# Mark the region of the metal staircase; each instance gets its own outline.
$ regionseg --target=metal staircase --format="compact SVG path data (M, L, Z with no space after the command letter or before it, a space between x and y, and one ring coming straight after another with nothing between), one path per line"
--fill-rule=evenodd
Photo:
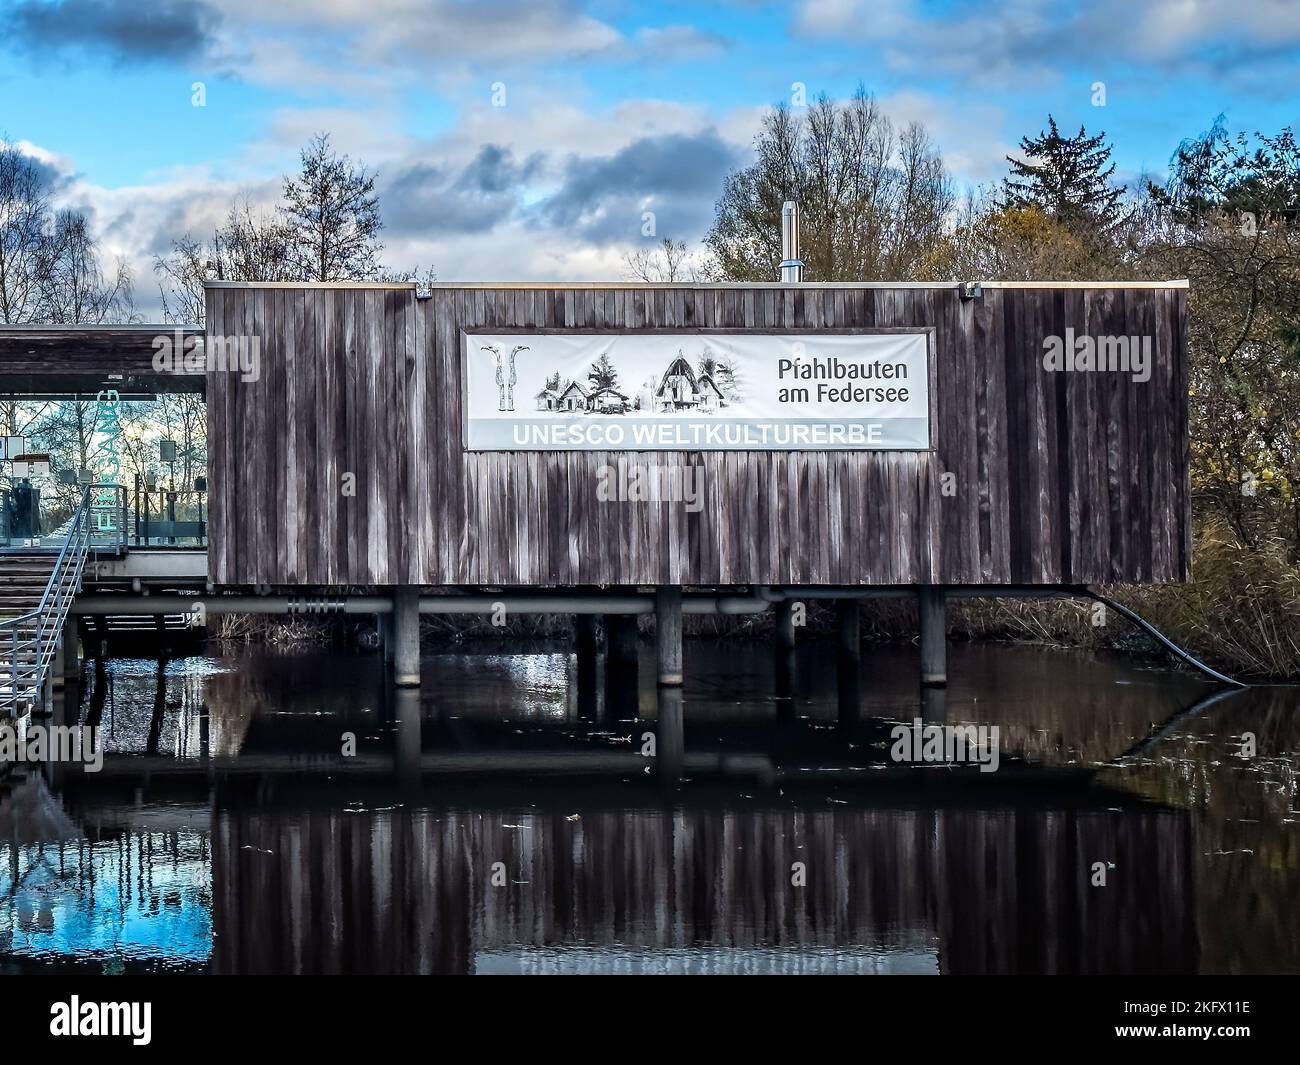
M65 540L57 555L36 552L0 555L0 712L18 717L43 704L49 671L63 637L69 608L79 592L86 560L91 551L121 552L126 546L126 491L121 485L91 484L85 488L79 505L68 525Z

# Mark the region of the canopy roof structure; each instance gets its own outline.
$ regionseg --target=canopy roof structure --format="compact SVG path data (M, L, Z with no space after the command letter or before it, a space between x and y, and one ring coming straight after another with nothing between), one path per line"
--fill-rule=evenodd
M169 352L179 336L182 344L204 332L201 326L164 324L138 324L121 326L0 326L0 394L13 395L63 396L93 394L111 388L123 396L182 392L203 393L205 385L205 372L186 372L183 366L162 373L155 369L155 356L160 349L159 338L165 338Z

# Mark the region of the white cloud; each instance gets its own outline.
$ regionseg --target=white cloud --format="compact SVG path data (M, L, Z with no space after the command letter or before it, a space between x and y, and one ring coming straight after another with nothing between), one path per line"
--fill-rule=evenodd
M217 183L200 174L189 174L147 185L107 189L83 179L74 180L59 201L87 212L100 247L101 257L106 265L121 259L132 271L138 312L150 319L160 318L158 287L154 272L154 257L169 250L170 240L187 234L208 235L223 219L234 196L247 194L253 203L270 203L278 191L278 183L247 186Z
M624 36L610 24L586 14L574 0L492 0L480 4L452 0L312 0L208 0L223 13L217 61L232 74L252 82L305 91L353 91L381 94L399 87L448 77L451 71L471 66L503 68L612 53L626 46Z
M729 44L721 35L705 32L690 26L675 25L661 28L646 27L638 32L637 41L648 57L663 62L683 62L692 60L713 58L724 52Z
M379 95L417 84L447 85L468 80L471 71L488 81L506 78L545 63L596 61L611 64L634 62L679 63L715 58L729 45L725 37L684 24L641 28L630 38L609 22L586 12L578 0L492 0L470 3L457 0L283 0L270 4L257 0L205 0L223 13L210 59L223 71L251 82L309 93L341 91Z
M410 150L415 140L400 129L400 117L394 109L383 107L354 108L333 107L329 108L278 108L270 114L265 135L249 142L244 152L245 162L263 168L283 165L286 154L295 159L297 150L313 136L322 132L328 133L335 149L373 167L382 161L398 157Z
M602 246L575 244L559 239L553 231L535 229L519 221L499 225L488 237L471 235L433 240L413 236L390 240L385 258L405 266L432 263L441 281L582 281L623 279L625 270L621 257L626 249L615 245Z
M799 33L812 36L837 36L847 34L857 39L878 40L899 36L911 27L916 17L913 4L908 0L874 0L870 4L860 0L805 0L797 9L794 22L795 28Z
M481 208L488 228L473 231L473 217L462 215L462 226L406 224L383 232L385 264L394 269L432 266L444 280L604 280L624 278L623 255L639 242L638 217L628 217L626 241L597 226L579 232L553 224L543 209L549 198L574 187L574 171L590 180L594 198L609 194L610 160L647 142L724 143L735 151L747 150L755 130L756 111L735 112L716 123L707 109L654 100L626 102L603 111L586 110L578 101L557 104L551 94L537 89L536 98L522 92L504 109L479 104L466 109L452 128L438 137L419 139L401 133L396 119L379 111L280 108L271 115L263 132L251 138L237 156L221 163L222 173L256 173L264 176L247 183L216 179L208 166L178 167L159 173L156 180L108 190L76 172L75 161L33 144L24 148L63 175L58 203L87 211L106 261L124 258L134 274L138 309L148 318L159 314L154 258L187 232L206 237L222 222L234 197L247 195L255 206L276 203L286 155L319 129L331 130L335 146L379 172L382 207L384 187L404 174L427 175L438 191L458 185L458 195L481 196L467 205ZM682 175L664 177L663 157L651 150L632 159L659 166L629 176L628 199L608 201L618 210L651 201L669 218L693 219L694 231L670 234L693 243L702 237L716 191L705 182L678 192ZM507 155L499 181L483 169L486 148ZM652 190L657 180L666 180L668 191L656 197ZM593 211L609 205L593 198Z
M901 72L951 75L973 85L1034 85L1057 76L1063 64L1106 66L1118 61L1145 60L1169 69L1200 70L1207 61L1269 62L1278 48L1300 43L1300 5L1291 0L1153 0L1135 5L1131 0L1095 0L1083 5L1054 0L984 0L948 8L929 7L912 0L803 0L792 17L794 33L813 40L852 40L876 44L890 67Z
M1255 44L1270 48L1300 41L1300 5L1291 0L1151 0L1134 11L1128 7L1130 17L1137 16L1130 38L1136 51L1152 57L1171 58L1202 46L1214 47L1222 44L1241 46Z
M70 179L74 173L71 159L65 155L47 149L28 140L7 141L0 137L0 147L13 148L20 154L36 161L49 170L60 174Z
M625 277L624 254L640 244L639 211L647 205L660 214L662 235L695 243L704 236L720 184L724 151L738 161L749 152L764 109L744 106L716 116L707 107L641 99L594 111L582 97L567 99L538 84L513 96L505 109L478 103L463 110L452 128L434 137L416 138L403 131L400 117L385 109L279 108L236 156L221 163L221 172L260 175L250 184L215 179L209 167L174 168L152 181L109 191L74 173L73 161L32 146L69 178L61 199L89 210L107 258L125 257L136 276L138 301L145 314L157 312L153 257L186 232L207 236L223 219L234 196L247 194L255 205L270 205L278 199L281 173L294 162L292 154L314 131L329 130L336 147L378 172L381 203L391 224L383 234L385 264L394 269L432 266L443 280L607 280ZM1002 156L1012 149L996 137L1006 118L994 104L969 103L959 111L922 93L903 92L881 98L881 107L899 126L914 119L924 124L961 180L973 183L989 181L1002 170ZM689 182L692 159L703 159L718 173ZM401 185L403 210L394 210L396 185ZM673 172L677 148L689 154Z
M911 91L903 91L879 99L882 109L898 127L913 121L921 123L941 152L946 165L959 181L971 185L984 185L1003 175L1006 170L1005 157L1016 149L1002 139L1000 131L1006 127L1007 114L1000 106L969 99L956 108L951 102Z

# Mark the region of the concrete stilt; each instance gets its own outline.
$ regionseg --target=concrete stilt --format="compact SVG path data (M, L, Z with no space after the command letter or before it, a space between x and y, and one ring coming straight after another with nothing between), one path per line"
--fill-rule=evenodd
M796 641L794 619L795 602L787 599L777 603L775 607L775 637L778 650L794 650Z
M206 763L210 760L211 752L211 729L209 708L205 699L200 705L198 711L199 743L199 755L202 762Z
M54 690L61 692L64 686L66 674L66 665L65 661L67 653L66 641L61 638L56 647L50 670L50 680Z
M921 702L921 713L922 721L926 724L947 724L946 686L932 686L923 687Z
M62 671L65 682L79 683L81 675L81 656L79 632L79 627L76 619L70 617L65 621L61 651L63 667Z
M398 586L394 592L394 607L392 618L394 653L394 683L400 687L414 687L420 685L420 650L419 637L418 588L411 586Z
M795 646L794 603L788 600L781 600L774 606L774 682L778 723L789 724L795 720L794 695L796 667L795 662Z
M393 693L396 739L394 756L396 773L399 788L403 793L410 794L418 791L420 780L420 764L422 745L422 731L420 693L412 688L398 689Z
M161 654L156 661L154 705L145 744L145 753L152 756L159 752L161 744L163 727L166 717L167 689L167 658Z
M39 692L33 703L31 711L32 716L48 720L54 715L54 701L53 670L46 673Z
M836 600L835 612L836 616L837 652L840 658L860 660L860 613L858 600Z
M596 658L599 653L599 634L596 615L590 614L575 614L573 623L574 627L574 640L575 652L582 658Z
M94 656L97 661L103 659L107 652L107 628L106 619L101 616L93 616L94 631Z
M607 653L609 660L616 663L621 667L636 667L638 650L638 629L636 615L605 615L605 621L607 636Z
M657 657L657 683L661 686L679 686L683 683L682 624L682 589L678 586L658 586L655 595Z
M661 685L657 690L657 713L655 773L662 784L673 787L680 783L684 768L684 714L682 689L680 685Z
M850 725L856 723L860 715L861 694L860 687L860 616L859 605L856 600L838 600L836 604L838 717L841 725Z
M84 721L86 725L98 726L102 723L105 707L107 703L107 694L108 682L105 661L102 655L94 658L93 675L93 681L90 688L90 699Z
M920 623L921 685L943 685L947 683L946 660L945 591L940 587L924 587L918 590L918 600Z
M56 687L54 682L58 671L55 662L46 678L44 689L46 693L46 712L42 723L53 728L70 724L68 710L66 692L61 685ZM51 789L60 787L67 776L70 766L58 757L48 757L41 767L41 771Z
M638 634L636 615L606 615L607 650L605 670L605 714L608 719L617 720L635 719L638 715Z
M577 676L577 715L583 719L594 719L597 711L597 687L599 640L596 615L587 614L574 615L574 641Z
M923 685L921 689L920 714L922 722L926 725L935 725L942 726L948 723L947 707L946 702L947 690L945 685ZM944 786L944 773L923 773L920 778L923 788L940 789Z

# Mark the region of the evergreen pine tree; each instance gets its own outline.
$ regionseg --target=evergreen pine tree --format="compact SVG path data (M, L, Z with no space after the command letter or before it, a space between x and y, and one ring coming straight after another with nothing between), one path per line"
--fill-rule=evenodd
M1024 161L1007 156L1013 174L1003 181L1005 206L1013 208L1036 206L1068 228L1079 231L1116 222L1122 190L1109 184L1116 166L1110 161L1111 152L1103 133L1090 138L1082 125L1074 137L1062 137L1053 117L1049 115L1049 128L1035 138L1023 137L1019 146L1028 158Z

